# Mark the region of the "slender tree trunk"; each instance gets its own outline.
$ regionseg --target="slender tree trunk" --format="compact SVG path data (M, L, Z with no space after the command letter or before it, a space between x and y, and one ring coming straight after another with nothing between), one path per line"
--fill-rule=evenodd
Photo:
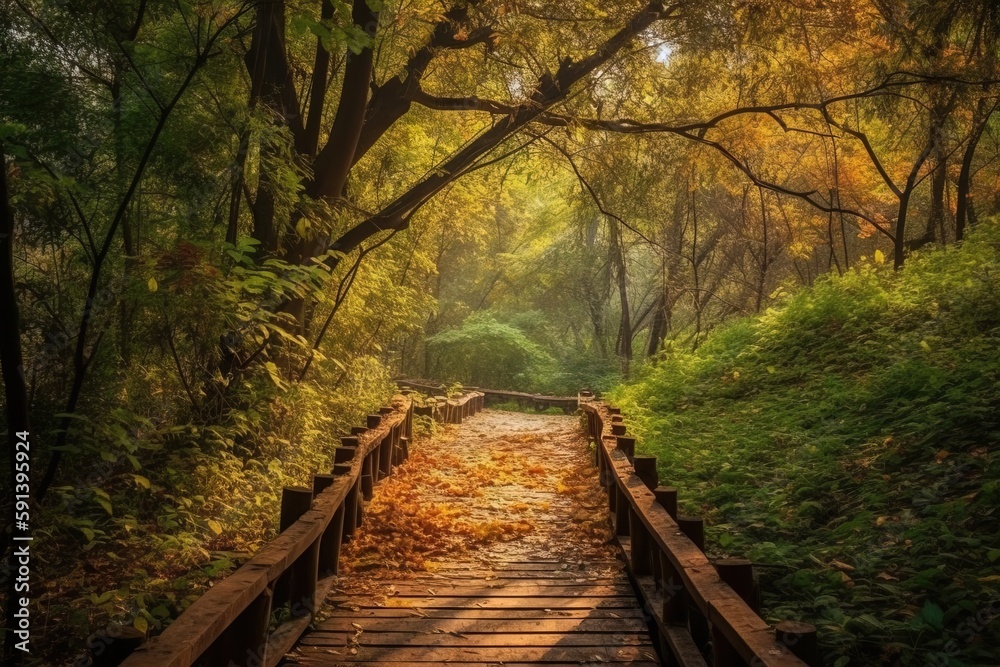
M768 218L763 188L759 188L759 194L761 209L762 232L763 242L762 258L758 271L758 281L755 308L755 312L760 313L763 305L764 295L766 287L766 278L770 263L769 252ZM832 249L832 238L831 240L831 251Z
M931 196L928 217L923 238L930 242L946 243L947 239L942 233L938 239L939 231L944 229L945 211L945 188L947 180L947 157L945 149L943 133L943 126L949 112L947 107L939 103L931 109L931 121L929 141L933 143L934 167L931 180Z
M905 260L905 254L908 248L905 239L905 235L908 210L908 205L912 190L908 186L899 199L897 219L894 235L894 252L893 256L894 264L894 268L897 270L903 267Z
M226 237L226 243L235 244L239 235L239 223L241 203L244 196L245 168L249 148L250 132L245 127L240 133L235 165L232 172L230 199Z
M666 319L667 297L665 289L661 294L656 307L653 320L651 327L650 336L647 351L647 357L653 357L658 351L665 335L666 331Z
M956 240L963 240L973 203L972 188L972 168L977 147L990 115L985 112L986 102L985 98L980 98L977 104L977 112L975 116L974 126L964 153L961 170L959 176L957 186L956 221Z
M617 221L609 219L609 246L621 307L621 316L619 334L618 349L622 362L623 374L626 380L629 376L632 355L632 335L629 300L627 286L627 277L623 244Z

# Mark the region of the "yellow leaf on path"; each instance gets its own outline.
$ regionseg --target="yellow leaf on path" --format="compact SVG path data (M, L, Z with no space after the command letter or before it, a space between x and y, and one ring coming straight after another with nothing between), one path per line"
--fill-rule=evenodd
M207 521L208 526L214 534L218 535L222 533L223 529L221 524L217 521L211 519Z
M874 260L875 264L879 265L884 264L885 260L885 254L880 250L876 249L874 253Z
M147 286L150 292L156 292L158 288L158 284L154 277L150 277L147 282Z

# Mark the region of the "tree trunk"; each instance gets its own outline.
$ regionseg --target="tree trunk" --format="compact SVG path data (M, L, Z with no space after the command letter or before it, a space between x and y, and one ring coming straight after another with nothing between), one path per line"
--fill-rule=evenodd
M986 99L980 98L974 118L974 126L964 153L961 170L959 176L957 186L956 221L956 240L962 240L972 209L972 168L975 154L978 144L992 111L988 115L985 111Z
M665 289L658 302L651 327L650 336L647 349L647 357L653 357L658 351L666 333L666 320L667 297Z
M629 376L630 366L632 358L632 333L629 302L627 286L627 277L624 254L624 249L617 221L609 219L609 248L611 255L611 261L619 294L621 313L620 327L617 348L622 361L623 374L626 380Z

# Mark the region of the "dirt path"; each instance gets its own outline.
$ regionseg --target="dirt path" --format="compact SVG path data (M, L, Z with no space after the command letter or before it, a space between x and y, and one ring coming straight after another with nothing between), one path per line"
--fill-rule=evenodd
M611 531L604 506L605 500L578 417L486 411L459 426L447 426L433 438L415 442L408 462L380 486L367 507L363 526L343 552L344 571L331 592L315 630L306 635L286 664L331 666L360 664L596 664L622 662L645 666L658 664L636 598L609 542Z

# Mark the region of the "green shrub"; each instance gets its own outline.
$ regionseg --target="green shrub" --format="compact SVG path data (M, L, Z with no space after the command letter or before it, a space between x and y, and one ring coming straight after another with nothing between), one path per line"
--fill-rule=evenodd
M707 514L711 549L719 555L743 555L760 564L766 616L771 621L792 618L816 623L830 665L993 665L1000 650L1000 624L975 621L982 610L1000 611L1000 518L995 510L1000 486L1000 281L1000 223L983 223L965 243L913 255L902 272L867 263L842 276L826 277L759 317L741 320L713 333L695 353L667 349L658 363L613 392L640 438L639 450L658 456L662 483L678 486L687 511Z

